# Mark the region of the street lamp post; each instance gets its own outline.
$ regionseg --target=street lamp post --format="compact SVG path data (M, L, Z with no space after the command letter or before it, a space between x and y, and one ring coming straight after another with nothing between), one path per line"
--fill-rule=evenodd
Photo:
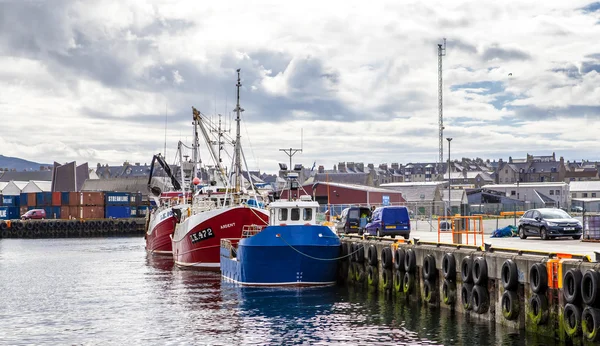
M450 146L452 139L453 138L446 138L448 142L448 209L451 213L451 199L450 195L451 187L451 165L450 167L451 161L451 155Z

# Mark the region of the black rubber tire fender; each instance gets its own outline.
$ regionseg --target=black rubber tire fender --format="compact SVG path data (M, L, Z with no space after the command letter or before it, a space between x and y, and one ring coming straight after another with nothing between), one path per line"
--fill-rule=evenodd
M367 281L370 287L371 286L377 286L379 277L379 273L378 272L377 267L369 265L367 268Z
M395 271L394 272L394 288L395 292L403 292L403 281L404 277L403 272L397 270Z
M467 256L462 259L461 264L461 274L462 282L465 283L472 283L473 279L473 271L472 269L473 265L473 261L471 257Z
M411 273L413 273L416 269L416 256L414 251L412 248L408 248L405 252L405 258L404 263L405 271Z
M434 283L426 279L423 283L423 301L427 302L428 303L432 303L434 299Z
M403 280L403 293L407 295L413 292L414 288L415 281L415 277L413 273L405 272Z
M450 280L455 280L456 278L456 261L454 255L450 253L446 253L443 257L442 262L442 272L445 279Z
M405 269L404 265L405 255L405 251L401 248L397 248L394 253L394 268L397 270L404 271Z
M546 265L542 263L536 263L531 266L529 273L529 279L531 290L535 293L540 294L544 294L548 286L548 281Z
M363 264L355 263L354 266L354 278L357 283L361 283L364 281L365 275L365 271L363 266L361 265Z
M389 269L385 269L382 273L382 284L384 289L387 290L391 289L393 285L394 278L393 277L392 271Z
M358 263L363 263L365 260L365 248L363 244L361 243L357 243L356 253L355 261Z
M471 302L473 311L479 314L482 314L488 311L489 305L489 295L485 286L475 285L472 290L471 295Z
M377 264L378 259L377 258L377 249L375 245L371 244L372 245L369 245L367 253L368 264L372 266L376 266Z
M582 315L581 321L582 333L585 338L590 341L600 341L600 309L588 306L583 310Z
M483 257L477 257L473 263L473 280L474 284L484 286L482 285L487 285L488 273L487 260Z
M587 305L594 307L598 307L600 300L599 296L600 294L599 290L600 280L600 273L592 269L586 271L582 277L581 284L581 293L582 301Z
M447 305L451 306L455 304L456 300L456 283L447 279L445 279L442 284L442 302Z
M564 308L562 322L563 320L563 326L566 333L569 337L573 337L579 335L581 331L581 321L582 313L580 308L572 303L567 303Z
M393 256L392 251L390 247L384 247L381 252L381 259L382 267L385 269L391 269L393 265L393 261L392 256Z
M563 293L565 300L569 303L574 304L578 303L581 297L581 287L582 275L579 269L572 268L567 271L564 275L563 280Z
M544 325L548 320L549 313L548 306L548 300L546 296L542 294L533 293L529 301L529 310L531 313L530 315L533 323L536 325Z
M518 286L518 269L516 264L513 260L509 259L503 262L501 270L501 278L502 284L505 290L515 290Z
M518 318L520 310L519 299L517 293L514 291L506 290L503 294L501 298L501 307L503 316L507 320L515 320Z
M435 258L432 254L428 254L424 257L423 261L423 265L422 268L423 278L428 281L434 280L436 276L436 269Z
M461 289L461 301L463 308L465 311L473 309L472 308L472 296L473 284L471 283L463 283Z

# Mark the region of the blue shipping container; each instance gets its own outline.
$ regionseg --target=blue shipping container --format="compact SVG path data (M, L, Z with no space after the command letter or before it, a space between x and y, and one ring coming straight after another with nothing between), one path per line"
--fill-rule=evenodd
M19 207L20 205L20 196L3 195L2 198L2 206L15 207Z
M52 207L45 207L44 209L46 212L46 218L51 219L60 219L61 217L61 210L60 206L56 206Z
M108 218L129 218L131 214L131 210L129 206L106 206L105 209L105 217Z
M37 193L36 194L36 204L38 207L47 206L51 206L52 204L52 193L50 192L39 192Z
M69 199L70 193L68 192L61 192L61 204L64 206L69 205Z
M131 206L130 209L131 209L130 216L131 217L137 217L137 207L135 206Z
M13 207L4 206L0 207L0 219L3 220L19 219L19 208L18 206L14 207Z
M149 210L149 206L138 206L137 209L137 216L140 217L146 217L146 214L147 216Z
M131 204L134 205L140 205L142 201L142 194L140 193L132 193L131 196Z
M27 206L28 198L28 193L21 193L20 196L20 206Z
M122 205L128 205L130 204L131 194L127 192L105 192L105 205L109 206Z

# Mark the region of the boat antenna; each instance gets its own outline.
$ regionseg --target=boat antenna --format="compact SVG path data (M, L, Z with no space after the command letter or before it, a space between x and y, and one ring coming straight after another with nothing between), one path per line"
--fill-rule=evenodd
M286 153L287 156L288 154L290 164L289 166L289 170L294 170L294 167L292 167L292 158L297 152L301 152L303 151L302 147L301 149L288 148L290 149L279 149L279 151L282 151Z
M167 102L165 102L165 131L164 148L164 159L166 162L167 158L166 154L167 136Z
M241 69L237 68L237 77L236 91L237 90L236 96L237 100L236 106L234 110L236 113L236 129L235 152L235 187L234 204L239 204L239 193L241 190L241 168L242 170L241 161L241 139L240 128L241 114L244 110L240 105L240 87L242 86L240 77L240 73Z

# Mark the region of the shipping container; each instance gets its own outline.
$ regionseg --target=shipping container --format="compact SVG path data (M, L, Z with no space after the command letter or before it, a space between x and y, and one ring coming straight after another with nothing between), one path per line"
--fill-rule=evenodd
M19 207L20 205L20 195L16 196L7 195L3 195L1 199L2 206L9 207Z
M70 219L70 207L68 206L61 206L60 209L60 213L61 219ZM71 215L74 217L77 215Z
M137 216L140 217L146 217L146 214L147 216L149 210L149 206L138 206L137 209Z
M62 200L62 196L61 192L52 192L51 203L52 206L61 206L62 203L61 198Z
M50 192L38 192L36 195L36 206L41 207L51 206L52 204L52 193Z
M19 219L20 217L19 213L20 211L20 207L18 206L4 206L0 207L0 220L4 220Z
M68 205L71 206L76 206L80 205L80 200L81 192L69 192Z
M104 218L104 207L100 206L83 206L79 207L79 217L82 219L100 219Z
M35 207L37 202L37 194L34 192L30 192L32 193L27 193L27 207Z
M23 206L27 206L28 200L28 193L21 193L20 196L20 206L23 207Z
M142 204L142 194L140 193L132 193L131 196L131 204L134 205L138 205Z
M28 211L28 207L26 206L21 206L19 212L19 219L20 217L20 216L24 214Z
M69 202L70 192L61 192L61 206L68 206L69 204Z
M79 219L80 217L80 212L79 207L75 206L69 206L69 215L73 218Z
M127 218L131 217L131 208L128 206L106 206L105 209L105 217L108 218Z
M128 205L130 204L130 200L133 196L130 193L126 192L106 192L104 193L105 199L105 205L108 206L124 205Z
M43 208L46 212L46 218L49 219L60 219L61 213L61 207L59 206L53 206L49 207L45 207Z
M137 206L130 206L131 210L130 217L135 217L133 218L137 217Z
M104 192L81 192L80 194L80 198L79 205L84 206L104 206Z

